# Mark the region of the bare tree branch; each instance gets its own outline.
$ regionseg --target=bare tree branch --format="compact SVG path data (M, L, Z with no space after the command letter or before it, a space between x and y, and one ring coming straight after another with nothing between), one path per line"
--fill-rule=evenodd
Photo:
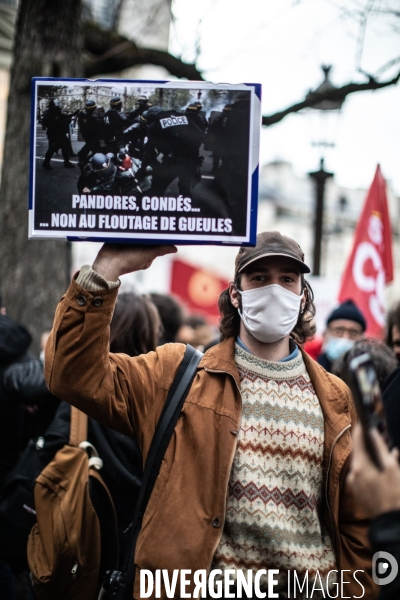
M362 57L364 46L365 37L368 23L368 18L373 8L375 0L368 0L364 8L361 13L359 24L359 30L357 42L356 61L356 68L361 71Z
M102 29L93 22L85 22L84 27L84 37L86 54L84 64L84 71L85 77L91 78L96 75L108 73L115 73L131 67L147 64L151 64L163 67L173 75L179 78L185 78L189 80L204 80L201 73L194 64L186 63L165 51L149 48L140 48L133 42L113 31L107 31Z
M375 76L379 76L380 75L390 68L396 64L400 62L400 56L397 57L389 61L385 64L376 72Z
M133 42L113 31L105 31L93 23L85 22L84 27L84 32L86 55L84 66L85 77L92 78L98 74L117 73L129 67L146 64L151 64L163 67L173 75L179 78L185 78L189 80L203 80L202 74L197 68L195 64L189 64L165 51L148 48L140 48ZM310 92L304 100L276 113L262 117L262 126L268 126L278 123L286 116L306 108L310 108L318 104L323 100L343 101L350 94L363 91L371 91L397 84L400 78L400 71L397 76L390 80L379 82L372 76L368 75L369 79L365 84L350 83L339 88L335 88L322 93Z
M374 79L370 79L367 83L362 84L354 83L350 83L345 85L340 88L336 88L323 93L310 92L307 96L306 99L283 110L268 116L262 116L262 126L270 126L279 122L290 113L294 113L306 108L311 108L318 104L323 100L343 101L350 94L363 91L371 91L397 84L400 79L400 71L395 78L382 82L378 82Z

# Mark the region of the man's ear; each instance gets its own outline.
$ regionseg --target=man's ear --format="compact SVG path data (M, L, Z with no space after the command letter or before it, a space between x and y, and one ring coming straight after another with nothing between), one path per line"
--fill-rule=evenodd
M301 313L303 313L305 309L305 306L308 300L308 293L307 289L304 289L304 292L303 297L301 300L300 314Z
M306 304L309 301L310 297L310 293L307 285L305 281L303 281L302 291L303 295L300 305L300 315L304 312Z
M230 283L229 288L229 294L232 305L236 308L240 308L240 295L234 283Z

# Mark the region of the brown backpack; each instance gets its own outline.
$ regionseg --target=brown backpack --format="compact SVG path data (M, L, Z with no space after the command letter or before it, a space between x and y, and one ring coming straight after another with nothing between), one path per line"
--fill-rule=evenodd
M111 497L98 471L102 467L102 462L93 446L87 442L87 416L72 406L69 444L65 446L57 452L53 460L47 465L36 479L34 495L37 522L33 527L29 536L27 549L28 561L35 592L40 600L93 600L97 598L101 576L101 550L103 534L97 514L91 497L92 485L100 491L101 502L97 501L103 507L105 502L109 502L113 512L116 549L115 563L118 563L118 553L117 530L115 512ZM91 457L87 454L90 449Z

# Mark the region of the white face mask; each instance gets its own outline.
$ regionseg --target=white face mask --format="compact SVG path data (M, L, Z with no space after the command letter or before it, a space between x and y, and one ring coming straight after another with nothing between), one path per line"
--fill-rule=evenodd
M265 343L272 343L282 339L291 333L297 322L299 314L301 300L305 292L300 296L290 291L278 284L271 284L269 285L260 287L249 290L243 291L238 290L242 298L242 313L239 309L239 313L244 324L251 334L258 340Z

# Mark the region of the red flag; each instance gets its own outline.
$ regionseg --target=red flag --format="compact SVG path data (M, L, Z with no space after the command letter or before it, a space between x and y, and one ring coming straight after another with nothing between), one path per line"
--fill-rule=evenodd
M180 298L191 312L204 315L212 323L217 323L220 317L218 307L218 299L221 292L228 287L229 282L218 277L210 272L196 268L178 259L174 259L173 262L171 280L171 292Z
M364 208L356 229L353 248L343 276L339 297L339 301L343 302L348 299L352 299L363 313L367 322L367 334L376 337L382 337L385 320L384 299L384 286L393 280L393 269L391 231L386 194L386 184L378 164L373 182L367 196Z

